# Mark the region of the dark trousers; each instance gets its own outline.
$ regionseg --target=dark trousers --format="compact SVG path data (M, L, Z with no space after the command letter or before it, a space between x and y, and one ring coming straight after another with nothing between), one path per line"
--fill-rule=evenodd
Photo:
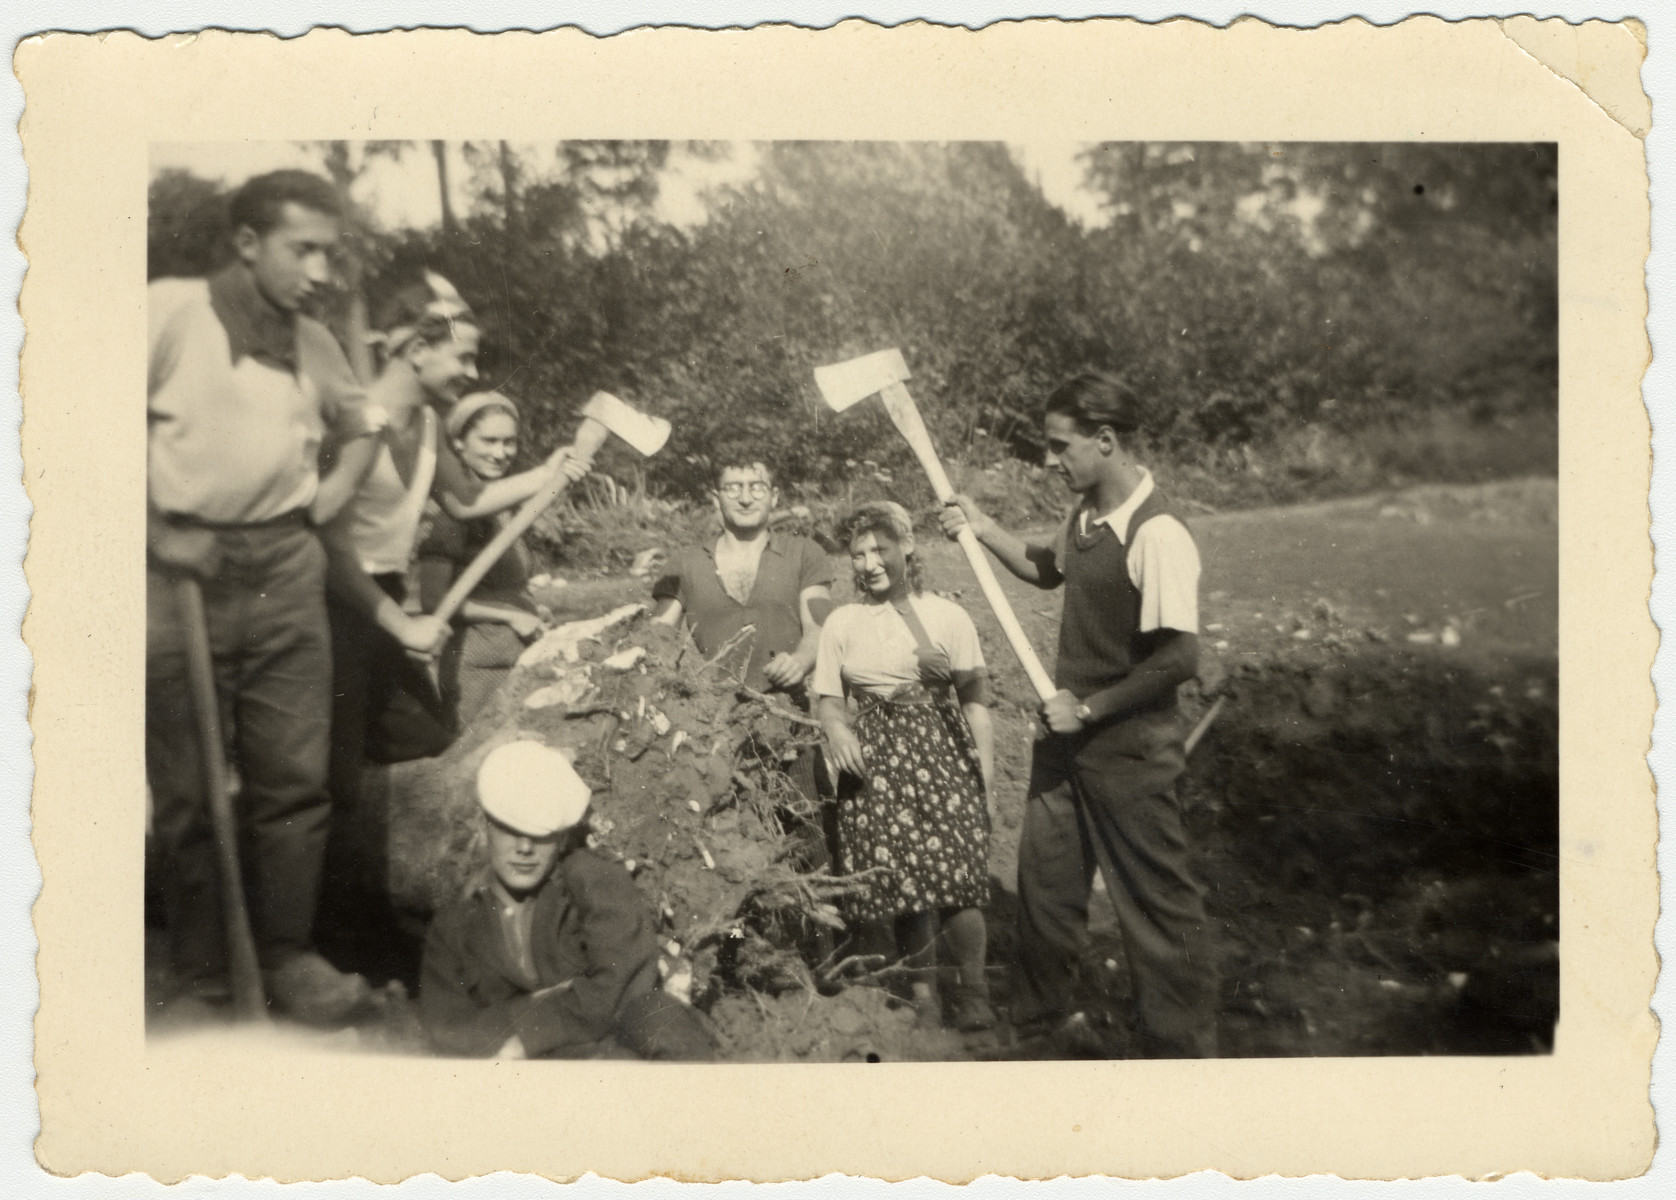
M654 991L626 1004L618 1016L617 1042L641 1058L664 1061L713 1061L716 1056L715 1043L700 1014L688 1005L660 991Z
M1184 763L1180 743L1172 733L1145 737L1121 726L1072 737L1051 736L1036 744L1019 852L1020 952L1028 999L1039 1012L1071 1010L1076 956L1085 929L1094 871L1100 869L1116 914L1128 961L1144 1052L1158 1056L1215 1056L1216 975L1201 889L1191 868L1191 854L1173 784Z
M364 760L392 763L439 755L451 744L450 727L438 687L419 663L370 617L353 608L328 598L327 608L331 631L333 662L332 748L335 762L359 764ZM399 575L381 574L372 578L399 605L406 599L405 583Z
M322 950L338 966L379 979L416 971L417 947L402 945L388 891L389 816L386 791L363 786L367 763L394 763L441 754L450 744L450 730L440 694L423 667L410 658L398 642L360 611L328 599L333 669L329 786L332 799L332 824L326 850L316 933ZM401 576L382 575L373 578L399 604L405 592Z
M223 736L240 788L238 812L243 873L255 941L264 965L309 946L331 807L327 790L331 665L324 597L325 553L314 533L299 519L216 532L223 563L217 577L202 586ZM214 845L187 672L185 632L170 575L147 566L146 763L154 801L154 825L174 967L186 981L224 976L227 960Z

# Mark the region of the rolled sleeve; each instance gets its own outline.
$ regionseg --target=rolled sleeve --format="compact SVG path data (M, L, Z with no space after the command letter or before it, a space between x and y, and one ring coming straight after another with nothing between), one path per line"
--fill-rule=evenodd
M800 593L810 587L830 586L833 581L833 572L830 560L817 544L810 540L803 539L800 546L799 580L798 588Z
M686 581L691 569L688 550L679 551L666 572L657 578L653 585L652 596L656 601L674 600L682 604L684 609L691 609Z
M957 605L950 604L948 623L944 634L947 640L946 650L952 669L959 671L981 670L986 666L976 627L969 614Z
M962 704L988 704L992 696L980 640L974 623L966 610L951 602L947 607L945 621L938 640L944 643L957 696Z
M1187 529L1177 518L1164 514L1147 521L1134 535L1134 544L1126 558L1130 577L1141 594L1139 631L1143 633L1161 629L1197 634L1199 621L1198 596L1201 561L1195 542Z

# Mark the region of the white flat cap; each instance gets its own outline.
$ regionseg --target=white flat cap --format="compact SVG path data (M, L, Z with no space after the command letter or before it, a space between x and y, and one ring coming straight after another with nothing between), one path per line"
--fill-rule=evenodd
M484 758L477 775L477 794L480 805L491 819L528 837L543 838L575 826L586 814L591 792L564 754L540 742L521 740L498 746Z

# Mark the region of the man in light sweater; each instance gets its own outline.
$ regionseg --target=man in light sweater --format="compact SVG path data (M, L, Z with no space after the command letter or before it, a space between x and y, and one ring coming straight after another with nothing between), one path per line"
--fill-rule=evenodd
M149 290L146 750L173 966L187 996L214 1006L227 996L227 952L218 900L216 862L187 677L185 631L173 583L183 571L200 581L229 758L239 780L243 871L254 933L271 1004L297 1019L328 1024L344 1020L365 1000L369 988L359 976L340 974L314 952L311 933L330 809L326 784L332 663L324 602L326 556L314 528L330 519L361 483L383 423L328 329L303 313L327 282L340 224L338 198L327 181L302 171L278 171L249 180L230 203L236 260L206 280L154 280ZM413 650L428 650L441 639L434 622L407 617L393 602L381 607L378 620ZM328 437L336 450L334 468L323 478L318 463Z

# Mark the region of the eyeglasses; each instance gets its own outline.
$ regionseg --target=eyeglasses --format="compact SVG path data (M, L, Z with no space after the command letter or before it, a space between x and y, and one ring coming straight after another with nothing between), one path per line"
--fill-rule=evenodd
M772 489L771 483L758 480L747 483L737 481L725 483L718 485L717 490L721 495L733 499L737 499L748 490L750 495L754 498L762 498L767 496Z

